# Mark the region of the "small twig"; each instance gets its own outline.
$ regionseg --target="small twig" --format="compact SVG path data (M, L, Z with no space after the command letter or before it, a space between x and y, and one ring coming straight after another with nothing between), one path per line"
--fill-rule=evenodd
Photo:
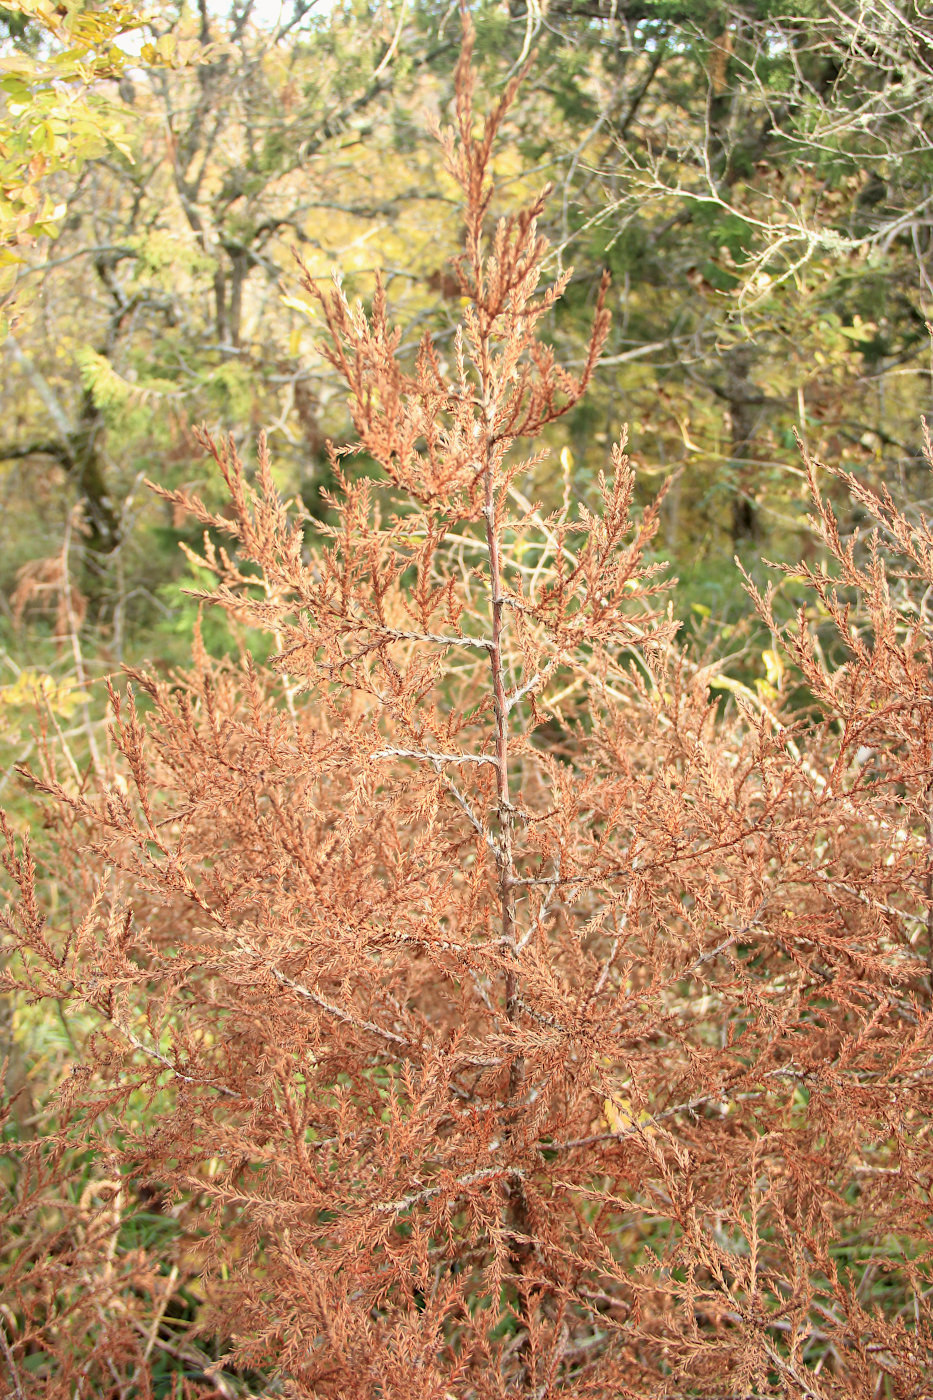
M416 1042L411 1039L399 1035L372 1022L354 1016L340 1007L336 1006L308 988L288 977L278 969L272 969L272 973L277 982L295 992L345 1023L378 1036L392 1043L406 1047L413 1046Z
M631 868L632 879L621 920L609 951L596 982L585 1000L581 1009L581 1014L585 1012L601 993L606 982L618 951L619 945L626 928L634 900L637 884L635 877L638 867L637 861L633 861Z
M563 661L565 653L570 648L562 648L522 686L513 692L507 699L506 705L507 713L511 711L525 696L540 688L549 678L553 672Z
M98 1012L104 1015L108 1022L137 1050L159 1063L176 1078L187 1084L196 1084L213 1090L225 1096L236 1099L241 1099L245 1096L224 1085L198 1077L185 1074L166 1056L154 1048L147 1045L99 1006L92 1002Z
M730 931L729 936L713 949L700 955L685 971L681 976L688 975L707 962L712 960L740 940L742 936L757 925L768 902L767 898L763 898L760 902L752 917L743 925Z
M198 1368L202 1376L212 1384L217 1392L226 1400L233 1400L237 1393L225 1378L208 1368L212 1365L209 1357L199 1353L195 1350L176 1346L164 1339L156 1333L151 1342L160 1350L177 1360ZM132 1325L141 1334L148 1337L147 1329L137 1320L133 1318ZM151 1346L147 1340L147 1356Z
M394 58L401 37L407 6L408 0L401 0L398 22L393 36L385 55L373 73L373 80L380 79Z
M467 817L474 829L482 838L498 863L503 856L499 845L477 815L469 801L449 776L443 773L442 781L445 788ZM435 765L436 769L440 774L440 765Z
M561 882L560 863L559 856L555 862L555 871L547 886L547 892L537 915L531 925L518 941L517 946L518 950L523 949L542 925L554 907L556 891Z
M141 1365L146 1365L153 1349L158 1340L158 1331L167 1307L172 1297L179 1274L178 1265L174 1263L166 1280L159 1303L153 1315L147 1338ZM134 1379L138 1380L140 1373L139 1365Z
M516 1177L522 1180L526 1174L521 1167L497 1166L479 1170L451 1182L438 1184L410 1194L396 1201L377 1203L369 1208L381 1213L398 1214L413 1205L432 1198L448 1189L459 1188L454 1194L459 1194L461 1189L483 1180L505 1177Z
M365 624L368 630L377 632L381 635L394 639L433 643L441 646L475 648L489 650L492 646L490 639L465 636L454 636L400 629L372 624Z
M13 1357L12 1350L7 1340L4 1327L0 1324L0 1345L2 1349L13 1387L12 1395L18 1400L26 1400L26 1395L17 1366Z
M430 762L436 764L454 764L467 763L484 764L499 767L499 760L491 755L454 754L425 750L413 750L397 748L386 748L369 754L370 759L407 758Z

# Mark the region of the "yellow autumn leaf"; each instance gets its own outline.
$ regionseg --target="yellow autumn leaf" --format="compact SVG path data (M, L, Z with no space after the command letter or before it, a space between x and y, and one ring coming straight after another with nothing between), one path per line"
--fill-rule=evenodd
M299 298L290 296L281 296L280 301L281 305L289 309L296 311L312 319L314 315L314 308L310 303Z
M654 1136L657 1132L652 1115L645 1110L635 1111L629 1098L619 1095L613 1095L603 1100L603 1120L613 1133L623 1133L639 1131L648 1136Z
M13 683L0 687L0 713L11 708L32 708L43 702L56 714L69 719L81 704L88 700L88 695L71 679L57 680L49 674L32 670L23 670Z
M780 689L785 669L783 659L778 651L771 649L767 649L762 652L762 658L765 668L767 682L776 690Z

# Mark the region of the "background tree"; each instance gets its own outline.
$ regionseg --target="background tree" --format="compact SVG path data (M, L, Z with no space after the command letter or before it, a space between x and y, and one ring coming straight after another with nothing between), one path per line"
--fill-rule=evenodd
M556 231L578 268L606 258L624 295L621 351L632 358L618 370L618 386L651 434L651 466L690 463L694 488L671 496L696 552L698 530L706 533L709 548L782 538L782 516L797 514L801 480L783 464L797 422L825 454L869 469L882 444L899 453L908 491L917 490L918 445L903 439L901 426L926 405L929 207L928 26L916 8L807 6L796 14L768 5L554 5L523 10L528 36L552 62L546 82L556 89L562 125L581 134L564 142L562 227ZM676 549L677 521L672 519L667 539ZM537 148L542 154L554 137L550 129ZM651 347L648 372L638 347Z
M547 10L477 6L478 41L490 85L503 81L524 52L536 54L512 150L500 155L500 176L521 190L523 164L550 176L560 190L547 226L557 257L576 267L554 334L567 361L579 361L602 267L613 269L615 328L593 395L550 435L580 494L590 490L619 415L629 417L646 495L678 466L687 468L667 498L663 533L693 604L740 614L731 554L781 553L804 538L805 488L793 459L795 426L826 457L870 473L895 453L906 497L918 494L918 445L902 430L926 405L926 52L922 17L903 11L819 8L791 16L761 5L616 7L556 4ZM19 566L43 554L52 516L63 533L77 492L86 503L83 582L103 641L160 628L159 655L173 651L159 588L177 572L178 523L141 505L140 476L166 465L180 483L199 473L188 425L201 420L232 425L243 443L259 423L269 423L280 466L314 512L328 478L323 439L352 432L329 368L313 358L301 294L282 300L280 280L297 293L291 249L299 245L314 275L329 275L339 258L351 295L372 296L374 264L385 264L395 302L448 353L457 305L442 282L444 253L460 240L450 193L430 167L424 115L450 92L453 47L447 10L425 2L409 8L286 9L276 24L250 6L196 16L163 5L151 22L142 64L112 89L133 154L90 162L76 188L59 188L67 225L51 257L37 247L20 282L41 288L41 304L18 332L19 361L8 366L7 498L18 524L6 541L7 588ZM565 487L549 467L532 491L555 505Z
M55 6L43 0L11 0L0 12L0 24L7 35L0 82L4 105L0 130L0 243L2 250L0 294L8 308L20 261L16 249L56 235L65 210L52 189L53 176L64 173L74 177L85 162L112 147L126 147L117 107L97 90L102 79L116 79L123 73L128 57L117 41L141 27L139 12L122 0L99 8ZM7 317L0 324L0 340L9 328Z
M8 390L18 432L0 447L7 462L26 461L31 479L42 458L64 465L73 487L59 496L66 519L75 486L86 506L84 589L93 595L97 620L110 627L118 617L142 615L153 620L152 594L176 566L171 558L154 557L143 537L129 541L141 476L170 453L181 480L193 459L189 422L219 416L248 430L261 421L281 424L284 451L316 506L315 476L323 462L322 405L299 358L303 315L283 303L278 282L293 269L292 247L320 248L321 266L329 272L337 249L367 267L375 185L388 216L403 195L419 192L410 159L404 172L384 160L394 138L371 138L371 113L390 90L394 74L391 28L374 11L317 21L310 6L299 6L277 24L256 23L249 5L224 17L162 10L140 59L156 67L134 69L121 90L133 157L96 161L67 196L67 229L51 257L37 260L32 278L41 284L40 307L9 352L14 362ZM10 571L23 561L23 544L10 550ZM318 238L322 210L327 210L328 235ZM177 544L178 532L166 521L168 544ZM41 505L45 532L50 501L47 494Z

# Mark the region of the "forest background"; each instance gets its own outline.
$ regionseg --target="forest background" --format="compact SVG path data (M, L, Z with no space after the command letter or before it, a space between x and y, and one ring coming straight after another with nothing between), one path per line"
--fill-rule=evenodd
M201 422L230 432L247 455L259 426L267 430L282 488L319 516L328 475L324 443L352 437L346 404L315 345L314 314L298 289L297 249L315 278L341 273L348 296L369 302L375 268L384 268L391 304L413 347L426 327L444 350L461 307L445 265L461 239L455 193L439 168L427 127L449 105L459 33L448 5L252 6L53 7L34 0L5 12L2 224L5 289L0 583L5 736L19 758L30 741L18 707L36 676L74 680L77 636L88 673L144 658L165 666L185 656L196 604L179 608L179 579L194 580L182 548L201 534L143 487L146 477L222 499L190 430ZM491 95L533 50L521 108L512 115L496 169L504 206L549 180L556 188L543 219L554 268L575 270L552 329L556 347L570 365L580 361L602 269L611 271L612 336L588 399L551 431L535 487L543 505L589 492L621 423L627 422L642 502L672 477L656 553L671 560L680 581L678 613L723 639L747 611L732 556L747 566L808 551L806 490L795 430L815 454L920 506L927 486L918 447L919 415L929 406L932 212L929 24L912 5L641 3L557 0L549 6L475 6L482 80ZM211 648L230 646L226 625L213 618L207 633ZM766 682L760 650L742 661Z
M25 1L1 10L0 225L4 301L0 529L0 798L25 829L35 815L15 770L35 755L38 701L80 767L100 765L106 725L104 677L143 662L166 675L187 659L199 608L201 527L144 483L193 492L222 514L227 494L193 433L199 423L230 434L250 465L259 428L267 430L279 490L301 500L311 522L329 516L327 443L355 437L341 383L316 346L315 310L301 287L293 250L322 284L339 270L348 296L370 306L379 268L411 358L425 329L444 358L462 307L446 262L462 245L457 195L438 161L429 124L450 109L460 33L456 7L428 3L109 7ZM642 506L670 480L648 562L670 560L678 580L674 611L718 665L716 686L766 707L782 680L769 630L751 615L733 556L760 582L770 559L819 558L797 433L817 458L891 490L908 518L919 518L930 496L918 421L930 407L933 201L933 22L914 4L743 4L553 0L548 4L473 5L480 79L490 100L528 59L522 102L511 111L497 159L497 199L510 208L549 181L555 187L542 219L554 272L574 270L548 331L565 366L582 369L600 280L610 270L611 334L588 396L542 436L551 453L524 487L547 509L594 498L610 445L626 421ZM5 1004L2 1034L16 1110L4 1133L29 1136L37 1103L69 1054L68 1029ZM207 650L218 657L246 645L261 659L272 642L214 609L201 624ZM791 616L802 596L790 574L774 595L777 622ZM861 523L861 506L829 482L845 533ZM806 601L819 630L819 600Z

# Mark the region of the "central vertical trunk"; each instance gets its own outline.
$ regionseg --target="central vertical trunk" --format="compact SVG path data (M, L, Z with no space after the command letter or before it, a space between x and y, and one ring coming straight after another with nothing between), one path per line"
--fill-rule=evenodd
M496 506L492 464L487 453L484 508L490 576L492 629L489 653L492 679L496 730L497 800L501 857L498 862L503 938L508 945L515 947L515 914L513 889L513 809L510 798L508 767L508 714L502 648L504 598L502 592L501 557L495 516ZM509 994L507 1009L511 1017L515 977L509 974L512 989Z
M510 796L508 762L508 706L502 645L505 600L502 581L502 564L496 512L497 503L494 474L493 441L495 410L489 381L484 384L485 416L484 514L490 575L491 641L489 652L495 716L497 807L499 830L498 852L496 857L500 901L502 938L505 946L517 955L515 898L514 893L514 810ZM506 976L506 1011L510 1022L517 1018L518 971L511 968ZM524 1066L516 1060L510 1073L510 1099L523 1080Z
M509 757L508 702L502 642L506 601L503 591L502 562L498 527L493 448L495 410L491 390L487 380L485 419L484 515L489 563L491 618L491 644L489 651L495 720L496 791L499 832L496 858L503 944L511 953L514 962L505 975L505 1008L509 1023L514 1025L520 1016L514 857L515 809L511 801L508 761ZM524 1276L531 1252L527 1204L521 1179L511 1178L504 1187L506 1223L510 1239L508 1263L517 1281ZM516 1055L510 1063L504 1131L505 1139L520 1149L520 1136L516 1129L519 1102L525 1083L525 1057ZM527 1334L520 1352L527 1350L529 1299L519 1291L515 1314L522 1317Z

